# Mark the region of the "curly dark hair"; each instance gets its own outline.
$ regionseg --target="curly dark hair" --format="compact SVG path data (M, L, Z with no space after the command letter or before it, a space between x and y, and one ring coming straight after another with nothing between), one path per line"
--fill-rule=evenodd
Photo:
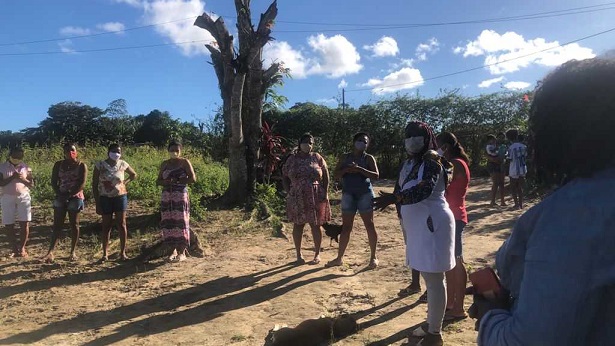
M567 62L548 75L537 89L531 106L529 120L530 134L529 141L534 150L533 160L538 173L550 183L557 183L579 177L588 177L601 170L615 166L615 162L612 158L615 151L615 142L612 137L615 126L615 59L596 58L587 60ZM605 154L594 153L595 149Z

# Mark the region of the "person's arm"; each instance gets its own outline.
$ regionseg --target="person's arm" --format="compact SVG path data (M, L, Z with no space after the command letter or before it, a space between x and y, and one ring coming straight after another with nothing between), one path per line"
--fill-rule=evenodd
M334 169L333 175L336 180L341 180L346 173L348 173L347 171L347 167L343 166L345 161L346 155L340 155L338 158L336 165Z
M468 183L469 182L469 178L467 175L463 165L458 161L456 160L452 160L453 168L453 175L452 180L465 182L464 183L464 185Z
M54 165L52 169L51 182L51 186L56 196L62 195L67 193L67 191L62 192L59 188L59 171L61 163L61 161L57 161Z
M22 175L18 175L18 180L23 184L30 189L34 187L35 185L35 180L33 176L32 172L29 168L27 171L26 177L25 179L20 176Z
M137 174L134 170L130 165L127 165L126 172L128 174L128 178L123 181L125 182L123 182L125 185L137 179Z
M399 191L396 195L399 204L405 205L417 203L427 198L431 195L442 172L442 167L436 162L432 160L424 160L423 176L421 182L414 186L408 189Z
M324 159L324 158L321 157L322 171L322 183L323 187L328 194L328 192L329 184L330 180L328 168Z
M375 158L371 155L366 155L367 167L368 165L367 169L357 165L356 167L356 171L361 174L368 178L373 179L378 179L379 175L379 172L376 163Z
M185 168L189 175L185 178L181 178L178 182L181 184L192 184L196 182L196 176L193 167L188 159L185 159L184 163L186 166Z
M291 153L291 156L288 157L284 163L282 167L282 182L284 190L286 193L290 192L291 184L291 180L288 175L288 167L289 162L291 162L293 158Z
M76 194L84 189L88 170L87 169L87 165L84 163L82 161L79 167L79 178L76 184L73 188L68 191L69 196L72 196Z
M1 173L0 174L0 186L5 186L9 183L14 179L17 178L17 174L14 174L6 178L5 179Z
M536 224L526 246L527 250L524 255L519 293L513 312L497 309L487 312L481 319L478 337L478 346L499 345L515 346L530 345L583 345L603 296L599 291L600 287L594 287L597 271L615 263L601 263L595 258L612 250L603 242L587 233L597 230L591 228L592 221L587 218L580 220L579 213L571 213L564 215L560 212L541 213L539 220L545 220ZM605 260L614 257L602 256ZM580 228L589 232L578 232ZM520 218L518 225L524 222Z
M94 167L94 168L92 180L92 194L94 198L95 202L95 203L98 207L99 203L99 182L100 174L97 166Z
M168 179L164 179L163 176L163 172L165 168L167 162L166 160L162 162L159 168L159 171L156 183L159 186L166 186L170 184L170 180Z

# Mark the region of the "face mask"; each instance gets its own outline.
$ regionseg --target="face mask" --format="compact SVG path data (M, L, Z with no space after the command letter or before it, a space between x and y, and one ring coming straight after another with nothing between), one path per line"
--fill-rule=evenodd
M300 146L300 150L305 153L309 153L311 150L311 145L307 143L301 143Z
M169 154L172 159L179 158L180 155L179 152L169 152Z
M10 157L9 159L10 163L14 164L12 165L17 165L23 162L21 159L17 159Z
M444 151L440 148L437 149L437 154L442 157L443 155L444 157Z
M72 151L69 153L69 157L73 160L76 160L77 156L78 156L76 151Z
M424 147L424 137L423 136L419 136L415 137L405 138L405 147L406 151L410 154L416 154L420 152Z
M365 142L360 141L356 141L354 144L356 149L360 151L364 151L366 149L367 145Z
M121 155L121 154L113 152L109 152L109 154L108 155L111 160L116 161L120 159Z

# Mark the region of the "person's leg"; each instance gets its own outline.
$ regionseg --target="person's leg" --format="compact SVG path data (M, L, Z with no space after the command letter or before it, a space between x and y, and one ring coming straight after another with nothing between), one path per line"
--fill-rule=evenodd
M302 256L301 248L303 233L304 228L305 224L294 224L293 227L293 239L296 252L297 263L300 264L304 263L305 261Z
M421 272L426 284L428 295L428 314L427 318L428 328L428 332L432 334L440 334L442 327L446 306L446 299L447 295L446 290L446 286L444 280L444 273L431 273Z
M320 255L322 239L322 227L319 225L310 224L310 226L314 242L314 257L312 261L311 260L311 264L316 264L320 263Z
M119 211L115 213L115 217L116 227L119 233L120 241L120 260L124 260L128 259L126 252L127 234L126 217L126 211Z
M66 217L67 210L58 206L54 208L54 220L52 228L52 233L50 245L48 252L42 259L45 263L52 263L54 260L54 256L53 252L58 242L64 221Z
M499 180L499 176L496 172L491 172L490 175L492 184L491 189L491 201L490 205L495 207L496 203L496 197L498 188L500 183Z
M16 238L14 223L12 224L4 224L7 234L7 238L10 244L12 250L11 255L11 257L15 256L19 256L17 237Z
M339 239L338 250L338 254L336 258L326 263L326 267L339 266L343 264L343 258L350 240L352 230L357 209L357 202L354 195L350 193L343 193L341 199L342 221L342 230Z
M455 220L455 252L456 264L454 268L446 273L447 293L447 310L451 310L446 314L452 318L459 317L465 317L464 304L465 291L467 282L467 274L463 260L463 231L465 227L465 223L460 220Z
M78 210L76 211L70 211L68 212L71 231L71 248L70 255L69 259L72 261L77 260L76 252L76 248L78 241L80 233L79 225L80 219L80 214Z
M19 256L22 257L28 257L28 254L26 250L26 246L29 238L29 221L19 221L20 229L20 241L18 251L19 249Z
M524 186L525 182L525 178L524 176L520 176L517 180L517 189L519 204L519 208L523 209L522 208L524 207L523 202Z
M367 232L368 240L370 248L370 256L369 267L378 267L378 261L376 255L376 249L378 240L378 236L375 227L373 217L373 211L369 210L371 211L366 212L362 212L360 215L362 219Z
M108 261L108 247L113 218L113 214L102 214L101 234L101 238L103 253L101 261Z
M519 206L518 193L518 189L517 184L518 186L518 179L516 178L512 178L511 176L510 180L511 192L513 199L515 208Z
M501 172L499 173L498 174L498 187L500 194L500 201L501 206L506 206L505 197L506 193L505 188L505 181L506 177L505 173Z

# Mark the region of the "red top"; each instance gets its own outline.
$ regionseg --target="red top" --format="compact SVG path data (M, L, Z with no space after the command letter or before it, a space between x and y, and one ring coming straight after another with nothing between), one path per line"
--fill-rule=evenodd
M464 221L467 225L468 221L465 200L469 184L470 176L470 172L467 163L461 159L455 157L451 162L460 164L465 171L465 178L459 175L453 174L453 178L446 191L446 199L453 214L456 220Z

